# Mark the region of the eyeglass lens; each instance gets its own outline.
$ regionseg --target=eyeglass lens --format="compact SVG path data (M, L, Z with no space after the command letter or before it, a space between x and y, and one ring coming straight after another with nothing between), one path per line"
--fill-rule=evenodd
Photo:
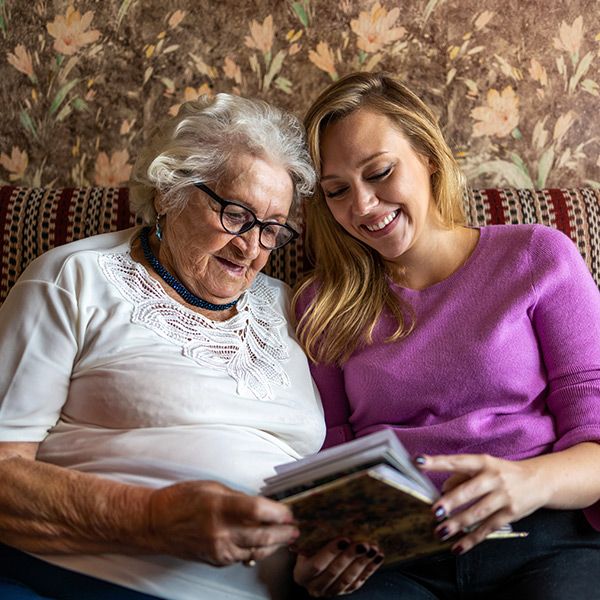
M226 231L233 234L242 234L249 230L255 225L256 221L254 214L250 211L240 206L230 204L222 208L222 224ZM274 249L284 245L293 237L293 233L285 226L272 223L260 225L260 242L265 248Z

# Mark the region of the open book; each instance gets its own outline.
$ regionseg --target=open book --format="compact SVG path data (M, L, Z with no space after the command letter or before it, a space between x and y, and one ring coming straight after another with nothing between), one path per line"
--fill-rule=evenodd
M385 562L390 563L439 551L451 546L452 541L441 542L433 534L433 517L430 507L439 497L439 493L428 477L414 466L408 453L392 430L383 430L294 462L276 466L276 475L266 479L262 494L290 505L299 524L301 533L296 543L297 549L312 554L336 537L345 536L355 541L375 541L385 554ZM491 534L488 538L525 537L527 533L515 532L509 526Z

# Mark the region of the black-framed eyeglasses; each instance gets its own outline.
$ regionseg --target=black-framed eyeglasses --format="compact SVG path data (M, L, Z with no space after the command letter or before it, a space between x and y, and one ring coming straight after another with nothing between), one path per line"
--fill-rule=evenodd
M220 205L220 219L222 227L227 233L238 236L247 232L255 226L259 226L259 242L262 247L268 250L272 250L280 248L300 236L291 226L274 221L260 221L251 209L237 202L223 199L210 188L202 182L195 182L195 186L204 192Z

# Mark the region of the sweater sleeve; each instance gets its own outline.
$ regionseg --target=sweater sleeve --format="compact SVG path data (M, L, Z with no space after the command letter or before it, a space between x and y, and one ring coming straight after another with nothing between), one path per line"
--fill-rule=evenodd
M557 434L554 450L559 451L585 441L600 442L600 294L597 287L576 247L569 238L557 231L539 228L532 241L532 262L536 300L531 316L534 327L537 333L548 377L548 388L547 406L555 418ZM600 502L584 510L588 520L594 528L600 531Z
M547 373L548 385L547 407L555 418L557 433L555 452L585 441L600 441L600 294L578 250L569 238L560 232L546 228L536 228L532 241L531 252L535 299L530 316L538 338Z
M334 365L310 364L311 372L321 396L326 422L326 435L323 448L338 445L354 438L353 431L349 421L350 411L348 400L345 389L343 371Z
M326 426L326 435L323 448L339 445L354 438L353 431L349 421L350 409L345 388L343 369L334 365L324 364L317 364L310 362L311 373L319 391L324 411ZM310 287L300 298L296 306L296 318L298 321L306 311L315 295L314 287Z

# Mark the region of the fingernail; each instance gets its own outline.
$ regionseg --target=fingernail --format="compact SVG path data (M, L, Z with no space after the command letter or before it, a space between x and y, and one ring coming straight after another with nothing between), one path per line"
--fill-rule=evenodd
M373 563L378 564L380 564L383 560L384 559L383 555L378 555L373 559Z
M464 553L464 549L462 545L457 545L451 549L452 553L457 556L460 555L461 555Z
M442 540L445 540L448 536L449 538L449 531L448 527L445 526L440 529L436 531L436 535Z
M347 549L350 545L350 542L346 540L340 540L337 545L338 550L343 551Z
M421 466L425 464L426 462L426 458L422 455L417 455L414 459L414 463L419 466Z
M365 554L367 551L366 547L362 544L357 544L356 547L356 553L359 555Z
M446 518L447 514L445 509L443 506L439 506L434 512L434 514L435 518L439 521L441 521Z
M373 558L377 553L377 551L375 549L371 548L371 550L370 548L366 554L367 558Z

